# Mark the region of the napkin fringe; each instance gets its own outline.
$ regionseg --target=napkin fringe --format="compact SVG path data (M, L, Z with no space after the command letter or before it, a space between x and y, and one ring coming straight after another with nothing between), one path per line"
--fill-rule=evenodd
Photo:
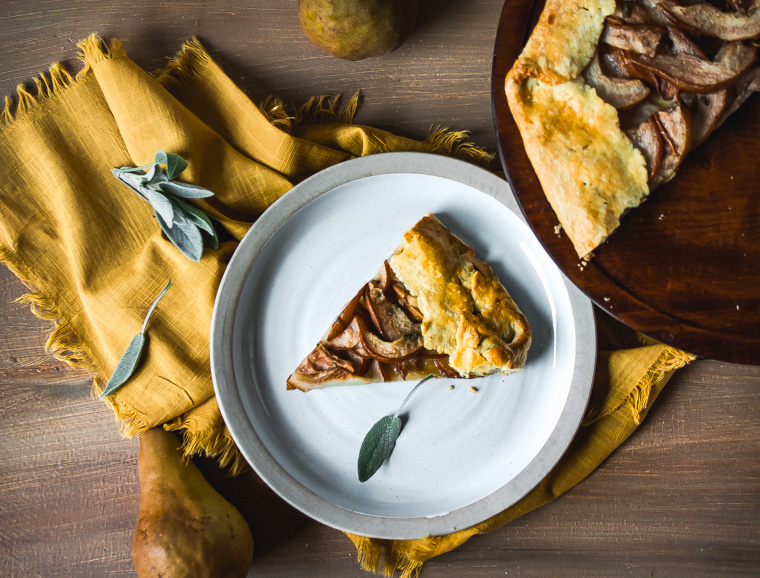
M439 126L431 127L430 132L424 142L428 144L432 147L432 153L441 154L458 158L475 163L486 168L495 160L495 153L489 152L470 141L470 131L454 131L447 127Z
M615 404L607 407L591 407L585 415L581 425L588 426L623 407L627 407L630 411L635 424L639 424L648 411L650 394L654 386L658 384L668 373L684 366L696 358L696 356L669 346L663 346L662 350L657 358L630 391L626 397Z
M400 578L410 578L419 576L423 562L411 560L406 554L397 550L393 547L389 548L379 548L375 541L369 538L352 534L348 534L357 549L357 561L363 570L380 574L387 577L393 576L397 571L401 572ZM394 541L388 541L390 546Z
M233 477L238 475L248 469L247 463L239 451L226 426L215 428L208 428L202 431L196 431L185 417L179 417L171 422L167 422L164 426L167 431L174 431L182 435L182 444L180 448L186 458L201 454L214 458L222 468L226 468L229 475Z
M305 103L295 109L295 114L290 114L286 105L279 97L269 95L258 107L270 123L287 133L291 133L297 125L326 123L353 124L360 102L362 94L360 89L341 107L342 94L326 94L312 97ZM199 40L195 37L185 43L175 57L170 60L166 68L156 72L157 82L172 92L181 91L190 81L199 76L213 60ZM495 159L495 154L477 146L470 139L470 131L453 131L447 127L432 126L424 142L430 146L433 153L456 157L488 168ZM103 42L91 36L85 43L92 51L96 45L100 50L104 50ZM123 47L118 42L118 50L123 52ZM113 44L110 53L114 52Z
M259 105L259 109L264 116L271 124L287 133L291 133L296 117L289 114L283 102L280 98L270 95Z
M20 264L12 253L6 250L0 250L0 260L25 286L29 292L15 299L14 303L29 305L32 314L41 319L54 322L55 326L48 338L45 348L46 352L73 368L91 372L97 371L85 344L54 302L40 290L27 273L23 271Z
M660 382L667 373L682 367L696 358L692 354L667 346L642 378L636 385L623 403L630 409L635 423L640 424L642 418L648 410L649 398L653 386Z
M120 40L116 39L112 39L109 44L95 33L76 44L80 50L79 59L83 64L83 67L77 75L76 80L81 80L89 75L95 65L106 60L122 57L126 57L126 51Z
M306 124L329 123L353 124L356 113L358 109L361 92L359 89L344 106L340 107L340 103L342 99L342 94L329 94L317 96L311 98L297 109L295 124L306 123Z
M156 79L162 86L171 92L180 91L187 85L189 81L200 76L203 70L213 61L197 38L194 37L183 45L179 52L168 62L166 68L155 72Z
M19 84L16 89L17 95L15 101L8 96L5 97L4 106L0 115L0 128L10 127L16 119L33 111L39 105L75 83L75 79L66 71L60 63L54 63L49 68L47 74L43 73L32 79L36 88L36 94L31 93L24 84Z

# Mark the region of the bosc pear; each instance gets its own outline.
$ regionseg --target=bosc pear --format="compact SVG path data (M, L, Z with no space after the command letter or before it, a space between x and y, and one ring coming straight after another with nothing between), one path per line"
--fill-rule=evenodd
M175 435L158 426L141 435L138 462L140 485L140 510L133 540L133 561L139 577L185 578L200 577L246 577L253 556L253 539L247 523L240 513L210 485L192 462L185 463L179 450L180 443Z

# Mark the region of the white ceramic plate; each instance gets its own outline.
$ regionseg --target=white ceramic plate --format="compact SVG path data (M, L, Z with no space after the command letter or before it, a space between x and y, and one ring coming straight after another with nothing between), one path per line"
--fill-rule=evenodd
M588 399L593 378L596 346L592 304L567 282L522 219L506 182L465 162L420 153L390 153L350 161L326 170L298 185L270 208L253 226L232 258L219 289L212 325L211 360L217 400L229 429L240 450L259 475L289 503L326 524L352 533L385 538L411 538L443 534L475 524L512 505L534 487L560 459L577 429ZM405 231L431 212L489 262L530 322L534 336L526 368L509 376L496 375L476 380L437 379L423 385L407 406L405 424L392 456L368 482L358 482L357 455L364 435L380 417L393 413L414 384L398 383L336 387L306 393L286 390L286 378L325 333L333 319L399 244Z

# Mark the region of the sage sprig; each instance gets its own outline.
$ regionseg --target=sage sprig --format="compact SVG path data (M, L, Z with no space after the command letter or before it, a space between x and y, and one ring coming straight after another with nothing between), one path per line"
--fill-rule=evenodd
M202 187L185 182L172 180L185 170L189 164L180 155L159 150L154 156L154 163L140 167L124 167L112 169L113 175L151 205L156 219L169 240L188 258L196 262L200 260L204 245L204 238L201 232L206 233L212 248L218 248L219 242L216 232L210 219L202 210L188 202L187 199L202 198L213 196L212 192ZM167 166L165 173L161 165Z
M396 441L401 431L402 423L399 415L411 397L423 383L432 378L432 373L417 383L404 400L393 416L385 416L375 423L366 435L361 446L357 464L359 481L364 482L373 476L391 454L395 446Z
M127 382L134 372L140 359L145 342L145 332L147 327L148 321L160 300L172 285L171 279L155 299L148 310L140 332L133 337L128 347L117 364L104 390L99 396L101 399L106 396L111 394Z

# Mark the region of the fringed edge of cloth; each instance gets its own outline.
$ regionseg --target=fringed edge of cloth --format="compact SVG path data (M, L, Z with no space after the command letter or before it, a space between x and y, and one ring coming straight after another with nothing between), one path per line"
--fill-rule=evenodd
M28 292L14 300L14 303L25 304L29 305L32 314L41 319L48 321L52 321L55 325L48 337L45 347L45 351L57 359L65 363L70 367L90 373L96 373L96 368L91 356L85 344L79 337L73 327L50 297L40 290L27 271L23 270L22 266L13 253L7 250L0 249L0 263L4 264L24 285Z
M87 38L81 41L77 45L80 50L78 58L83 64L83 68L73 77L60 62L52 64L47 71L31 79L35 86L32 93L23 83L16 86L16 99L5 95L3 108L0 114L0 130L8 128L18 119L32 112L43 103L90 76L93 65L107 59L126 56L126 52L121 42L115 39L109 45L94 32Z
M207 65L214 61L197 38L193 37L192 39L184 43L179 51L168 63L166 67L153 73L157 81L171 92L179 90L186 86L189 80L200 75Z
M437 127L431 127L430 132L424 142L428 144L432 147L432 153L455 157L472 163L488 169L492 164L496 157L495 153L490 152L476 145L469 140L471 134L470 131L454 131L447 127L435 126Z
M16 101L9 96L5 96L3 109L0 113L0 129L9 128L18 119L34 111L38 105L58 94L76 83L75 78L58 62L49 67L48 71L32 79L36 88L35 94L29 91L23 83L16 86Z
M83 63L83 67L77 75L76 80L82 80L90 74L93 66L106 60L122 57L126 57L126 51L120 40L116 39L111 39L110 44L94 33L87 38L77 43L80 53L78 56L79 60Z
M666 373L681 368L696 358L696 356L674 348L667 346L660 355L657 360L632 390L627 397L617 408L627 405L636 424L640 424L642 415L646 412L649 404L649 397L653 386L660 382Z
M101 375L93 356L70 322L52 299L39 286L11 251L0 249L0 262L8 268L22 283L28 291L12 302L29 305L31 313L36 317L54 324L45 345L45 351L56 359L65 363L71 368L82 371L90 375L92 379L90 394L93 399L97 399L107 381L107 376ZM113 399L102 400L113 410L121 435L127 437L139 435L150 428L141 417Z
M174 420L163 425L167 431L174 431L182 435L182 444L180 448L186 457L203 454L216 460L222 468L226 468L229 475L233 477L249 470L250 467L238 449L226 426L198 431L194 430L185 417L179 417Z
M648 410L650 394L653 388L664 378L665 374L683 367L694 360L697 356L669 346L663 346L663 350L654 362L627 395L615 405L603 408L589 408L582 422L581 426L587 426L625 406L630 410L635 423L640 425L642 417Z
M424 561L435 555L434 547L428 548L431 552L421 561L410 559L407 554L396 549L395 545L393 540L382 540L383 547L377 547L376 540L353 534L346 534L357 549L357 562L363 570L389 577L393 576L400 571L400 578L407 578L418 577L422 568Z
M313 97L298 107L286 105L283 100L271 94L259 105L259 109L271 124L287 133L291 133L295 127L301 124L335 123L346 124L354 124L354 120L359 107L362 94L360 89L341 107L342 94L327 94ZM215 62L198 39L194 37L185 43L175 57L170 60L166 68L155 73L158 82L171 91L181 90L195 77L199 76L208 65ZM470 141L470 131L455 131L447 127L433 126L424 140L431 148L432 153L455 157L476 164L485 168L490 168L496 157L495 153L485 150ZM292 108L296 111L291 113L288 108Z

